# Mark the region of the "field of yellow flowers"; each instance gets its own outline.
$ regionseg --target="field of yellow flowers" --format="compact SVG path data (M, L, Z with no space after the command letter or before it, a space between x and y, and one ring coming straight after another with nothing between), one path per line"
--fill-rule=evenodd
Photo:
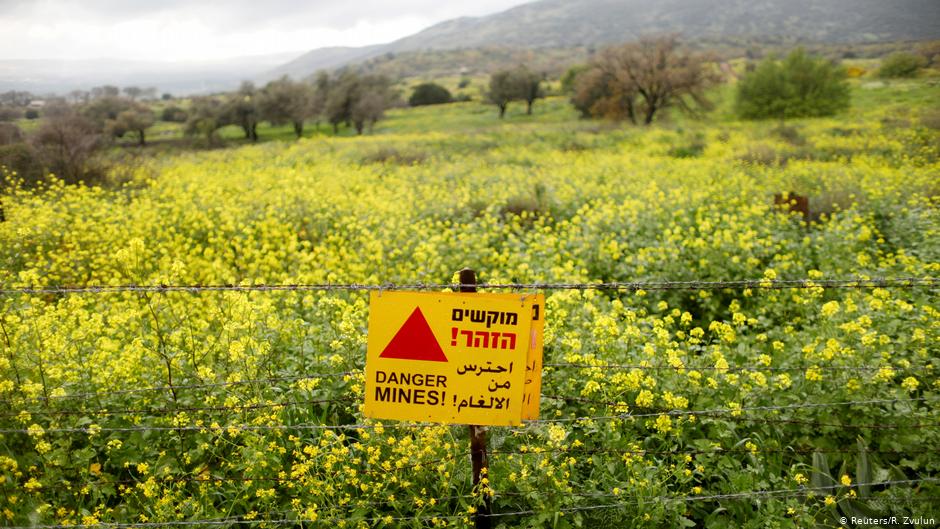
M936 288L900 288L548 291L542 419L523 427L490 429L488 489L471 489L467 428L368 421L361 416L368 294L363 292L131 292L0 294L0 526L137 524L209 520L221 527L467 527L487 495L499 527L838 527L842 516L939 516L940 440L940 315ZM39 191L14 190L3 200L7 221L0 224L0 284L5 290L32 286L325 283L449 283L456 270L471 265L485 282L589 283L603 281L757 280L928 277L940 276L940 171L938 133L911 116L901 121L877 110L838 119L787 123L673 123L646 130L577 121L559 100L548 100L531 121L519 116L497 125L491 109L472 103L397 112L373 137L315 139L176 155L146 163L120 188L70 188L54 183ZM775 206L773 196L786 191L811 197L811 222Z

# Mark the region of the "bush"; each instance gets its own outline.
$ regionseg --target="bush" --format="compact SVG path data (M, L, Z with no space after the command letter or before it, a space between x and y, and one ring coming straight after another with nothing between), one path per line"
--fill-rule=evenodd
M569 68L561 78L560 82L561 88L561 92L565 94L574 94L576 89L576 85L578 77L589 69L588 64L580 64Z
M927 61L923 56L905 52L898 52L888 56L882 63L877 73L878 77L885 78L895 78L914 77L920 69L927 65Z
M925 127L933 130L940 131L940 109L932 109L924 112L919 119L920 124Z
M415 87L414 91L409 99L409 105L413 107L420 106L448 103L452 101L451 93L444 87L435 83L424 83Z
M38 154L29 144L23 142L0 146L0 166L11 172L15 172L17 177L22 180L23 184L28 187L32 187L44 179L45 171ZM3 179L0 177L0 190L3 186Z
M781 124L770 130L772 135L781 139L794 146L802 146L806 144L806 139L796 127Z
M21 129L13 123L0 122L0 146L16 143L23 141L23 135Z
M393 147L383 147L372 153L366 155L361 159L365 163L379 163L377 164L391 163L408 166L422 163L428 158L427 153L415 150L403 150Z
M24 114L25 119L32 120L37 119L39 118L39 114L38 110L34 109L27 109Z
M186 111L179 107L175 106L167 106L161 113L161 120L165 122L181 123L185 123L188 118Z
M843 68L824 59L810 57L802 50L796 50L781 62L772 57L763 60L752 72L745 75L738 84L735 106L736 113L743 119L755 119L811 117L831 116L850 107L849 87L846 81L846 73Z
M18 120L23 114L21 110L14 107L8 106L0 105L0 122L8 122Z
M104 178L103 169L96 163L95 156L102 143L102 138L91 121L79 114L71 114L46 119L32 138L32 142L46 168L67 184L76 184L80 182L95 183Z

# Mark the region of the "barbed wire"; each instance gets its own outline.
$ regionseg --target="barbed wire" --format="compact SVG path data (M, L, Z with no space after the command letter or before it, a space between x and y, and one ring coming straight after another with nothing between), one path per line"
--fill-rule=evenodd
M153 481L157 484L200 484L221 482L242 483L262 482L267 483L287 483L302 484L302 479L308 476L293 476L290 471L284 471L285 476L268 474L253 476L223 477L201 473L185 476L152 476ZM386 475L396 470L413 469L417 466L432 466L454 461L468 455L463 453L455 453L444 457L426 460L408 461L408 466L400 468L393 464L390 471L383 468L356 470L357 475ZM72 482L60 481L43 485L44 488L66 488L71 489L86 486L117 485L135 485L144 484L148 480L134 479L96 479L96 480ZM204 472L210 472L207 468Z
M838 454L854 454L859 452L858 448L848 449L808 448L804 449L730 449L724 448L710 449L646 450L600 449L570 450L560 448L530 451L512 450L495 450L487 451L493 462L499 459L494 456L548 456L562 454L570 456L615 455L639 455L668 456L738 454L785 454L802 455L815 453ZM188 476L172 476L152 477L156 484L198 484L224 482L237 483L268 482L281 483L300 483L304 476L259 475L255 476L223 477L199 473ZM429 460L409 461L407 467L400 468L395 465L389 470L382 468L357 470L357 474L367 475L385 474L405 468L412 469L418 465L431 467L443 463L451 462L468 455L462 453ZM43 485L48 488L80 488L84 486L123 485L134 485L143 484L147 480L135 479L123 479L117 480L97 479L83 482L59 482ZM921 449L907 450L886 450L873 449L864 451L870 454L891 455L901 456L915 454L934 453L934 450ZM445 498L436 498L439 502Z
M232 517L196 520L182 520L155 522L102 522L93 524L13 526L9 529L84 529L99 528L122 529L180 526L260 525L295 525L305 523L320 523L359 522L371 523L418 522L424 521L468 519L471 513L451 515L382 516L376 517L328 517L312 519L297 518L259 519L247 519L243 517ZM885 481L845 485L841 484L815 487L802 487L798 489L781 489L707 495L679 496L675 495L668 496L664 495L641 498L613 503L559 508L557 512L569 513L622 508L656 502L678 502L683 503L746 499L761 497L798 497L817 492L845 489L858 489L862 487L884 487L900 485L910 485L940 481L938 478L922 478L918 479ZM481 518L498 518L536 514L542 511L529 509L506 512L475 515ZM602 498L618 496L612 493L565 493L566 497ZM513 496L510 492L502 496Z
M643 418L658 417L663 415L670 416L685 416L735 414L744 412L761 411L778 411L798 409L820 408L844 406L882 404L887 404L905 402L921 402L934 399L938 397L922 397L907 399L876 399L856 401L848 401L828 403L809 403L774 406L756 406L736 408L722 408L711 410L674 410L635 414L631 413L603 416L593 416L566 418L542 419L527 421L527 424L557 423L564 422L583 422L595 420L622 420L634 418Z
M34 429L12 428L0 429L0 434L19 434L42 435L48 433L76 433L95 434L109 432L169 431L189 431L225 433L235 431L316 430L415 428L438 428L446 425L434 423L403 423L388 424L349 424L337 425L315 424L280 424L262 425L240 424L235 425L167 426L99 427L59 427ZM924 402L938 397L922 397L906 399L878 399L824 403L809 403L775 406L759 406L735 408L723 408L708 410L675 410L636 414L630 413L602 416L588 416L530 420L519 426L511 426L507 427L515 430L524 429L533 425L578 422L620 420L665 416L680 416L737 414L756 411L776 411L802 409L901 403L906 402Z
M905 367L888 365L872 366L844 366L816 365L781 367L754 365L721 367L713 366L655 366L636 364L602 364L596 365L581 363L545 363L542 367L560 368L593 369L627 370L674 371L715 371L731 373L742 372L801 372L810 369L819 369L823 371L864 371L869 372L887 368L895 370L909 371L921 369L933 369L935 364L918 364Z
M668 450L646 449L570 449L566 447L561 448L545 449L537 447L530 450L492 450L487 453L493 456L503 455L520 456L533 456L559 454L576 456L601 454L675 456L688 455L753 454L787 454L802 455L815 453L838 454L856 454L861 451L857 447L849 448L727 448L721 447L709 449L676 449ZM901 455L935 453L936 450L923 449L901 450L867 449L863 451L870 454L891 455Z
M796 424L810 426L816 428L834 428L860 430L863 429L899 429L910 430L930 428L934 428L940 426L940 422L917 423L911 424L885 423L869 424L849 424L825 422L795 419L761 418L729 416L722 416L722 419L734 422L739 422L769 424ZM706 418L711 417L706 414L701 414Z
M280 408L289 408L299 406L307 406L321 404L349 403L355 400L350 397L345 398L321 399L307 400L223 406L204 406L200 407L194 406L189 407L183 406L172 408L135 408L113 409L106 408L94 409L64 410L22 410L18 412L8 412L0 413L0 417L16 417L25 412L31 415L50 416L84 415L88 416L113 415L144 416L154 416L171 415L177 413L185 413L239 411Z
M800 289L820 288L827 289L921 288L940 287L940 278L899 277L895 278L852 278L820 280L804 279L772 279L717 280L602 282L580 283L504 283L458 284L413 283L409 284L360 284L356 283L270 284L240 285L231 284L151 285L137 285L133 284L115 285L0 287L0 295L68 294L139 293L156 293L179 292L193 293L206 292L349 291L384 291L399 290L424 291L469 288L496 290L600 290L635 291L687 290Z
M599 369L655 371L716 371L724 373L769 372L803 372L809 369L818 369L822 371L861 372L872 372L887 368L904 373L927 369L935 369L935 365L930 363L910 365L906 367L886 364L880 365L842 366L820 365L777 367L758 365L730 365L726 368L714 366L655 366L639 364L601 364L597 365L578 363L546 363L542 366L546 368ZM355 371L261 378L226 382L168 385L100 392L90 392L43 396L11 398L11 397L0 398L0 403L40 402L75 399L90 399L150 392L172 392L177 390L202 389L247 385L270 384L276 382L297 382L306 380L336 378L364 374L364 368Z
M937 482L940 478L920 478L908 480L895 480L867 483L853 483L849 485L840 484L812 487L802 487L798 489L781 489L705 495L679 496L658 496L643 498L636 498L632 501L608 505L573 507L570 511L577 511L599 509L658 502L684 502L711 501L729 499L749 499L755 497L797 497L819 492L843 489L855 489L863 487L884 487L898 485L907 485ZM570 492L568 496L597 498L610 497L623 497L624 493L586 493ZM498 513L484 516L509 516L517 513ZM628 483L623 485L624 488L629 487ZM501 496L508 496L506 492Z
M203 389L244 385L267 384L284 381L296 382L307 380L330 378L337 378L359 374L362 371L344 371L346 372L314 374L299 376L285 376L243 380L227 382L193 384L167 385L102 392L90 392L61 395L40 396L17 399L5 398L0 400L2 402L42 401L72 399L89 399L110 396L152 392L170 392L182 389Z
M750 449L745 448L681 449L664 450L646 449L577 449L558 448L554 449L535 449L530 451L512 450L488 450L492 462L500 459L494 456L552 456L560 454L571 456L615 455L664 456L739 454L785 454L802 455L815 453L838 454L855 454L859 452L858 448L846 449L819 448L769 449L764 448ZM213 475L207 470L186 476L164 476L151 478L158 484L198 484L224 482L237 483L268 482L281 483L300 483L305 476L258 475L254 476L223 477ZM464 453L457 453L436 459L409 461L407 467L392 466L390 471L383 468L357 470L357 474L367 475L384 474L405 468L412 469L418 465L430 467L443 463L451 462L468 455ZM97 479L88 481L57 482L43 485L47 488L80 488L84 486L123 485L134 485L143 484L147 480L135 479ZM901 456L915 454L933 453L936 451L927 449L897 450L865 449L866 453L872 454ZM435 498L440 502L446 498Z
M149 410L122 409L114 410L105 408L88 410L22 410L18 412L7 412L0 414L0 417L18 417L25 413L30 415L49 416L82 415L86 416L107 415L125 415L140 418L152 418L184 412L205 411L237 411L261 409L286 408L319 404L348 404L354 399L321 399L316 400L259 404L224 406L167 408ZM847 429L920 429L940 426L940 422L907 424L888 423L866 424L847 424L795 419L783 419L730 416L724 411L711 415L705 410L696 415L707 417L720 416L729 421L774 424L793 424L808 425L815 428L832 427ZM624 406L624 403L604 402L572 397L562 397L542 394L542 398L549 399L581 402L614 408ZM663 410L654 414L672 414L680 410ZM382 428L407 427L399 425L383 425ZM358 425L363 428L375 428L375 425ZM589 420L589 417L581 417L582 420ZM432 425L419 424L420 427ZM167 427L167 429L180 429ZM216 429L227 429L220 427Z

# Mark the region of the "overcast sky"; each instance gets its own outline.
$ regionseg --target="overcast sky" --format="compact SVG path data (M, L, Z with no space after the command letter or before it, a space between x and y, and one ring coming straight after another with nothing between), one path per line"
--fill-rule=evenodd
M112 58L139 60L194 61L285 52L301 52L324 46L357 46L387 42L409 35L437 22L461 16L477 16L497 12L529 0L140 0L0 0L0 59L79 59Z

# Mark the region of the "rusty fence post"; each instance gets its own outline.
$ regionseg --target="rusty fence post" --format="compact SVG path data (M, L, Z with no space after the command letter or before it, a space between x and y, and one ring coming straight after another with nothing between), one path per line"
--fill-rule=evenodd
M488 487L486 483L481 483L481 478L488 476L488 465L486 427L478 425L469 425L470 449L472 468L472 478L473 490L480 493L484 501L482 506L475 515L475 528L480 529L491 529L490 515L492 511L490 498L487 491ZM459 271L460 292L476 292L476 274L474 270L465 267Z

